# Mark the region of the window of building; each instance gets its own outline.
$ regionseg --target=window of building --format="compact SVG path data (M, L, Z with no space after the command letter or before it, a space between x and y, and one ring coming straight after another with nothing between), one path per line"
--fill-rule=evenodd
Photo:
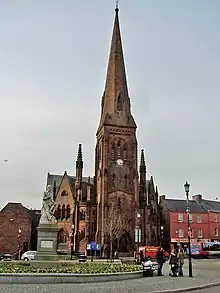
M66 219L69 219L71 214L71 212L70 205L67 205L66 212Z
M57 236L58 243L63 243L61 244L67 243L68 237L67 231L63 229L60 229L58 233L58 238Z
M202 219L201 214L197 214L197 222L200 223L202 222Z
M61 196L68 196L68 192L67 194L66 190L63 190L61 194Z
M86 216L86 212L83 210L82 209L79 213L79 219L81 220L85 220Z
M198 238L202 238L203 236L202 229L198 229Z
M193 222L193 219L192 214L189 214L189 221L192 222Z
M195 237L194 236L194 231L195 230L191 229L191 238Z
M178 213L178 222L183 222L183 214L182 213Z
M62 206L58 205L55 215L56 215L56 218L58 221L61 217L61 207Z
M179 238L183 238L184 236L184 230L183 229L179 229L178 232L178 236Z
M218 228L215 228L215 236L218 236Z
M217 222L218 218L217 220L217 213L214 213L214 222Z
M62 206L61 218L62 220L65 219L66 213L65 205Z

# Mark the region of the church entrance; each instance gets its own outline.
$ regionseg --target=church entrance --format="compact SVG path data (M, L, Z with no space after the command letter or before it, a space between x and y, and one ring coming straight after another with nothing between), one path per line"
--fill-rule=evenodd
M118 242L117 241L117 245L116 250L120 253L128 253L132 252L132 247L133 249L132 243L132 239L127 231L125 231Z

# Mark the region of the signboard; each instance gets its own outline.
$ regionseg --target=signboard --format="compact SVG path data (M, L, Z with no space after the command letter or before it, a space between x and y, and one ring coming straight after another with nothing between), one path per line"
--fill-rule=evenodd
M180 239L182 238L176 238L178 239L174 238L171 238L171 243L188 243L188 238L184 238Z
M41 248L53 248L53 241L51 240L42 240L41 243Z
M141 241L141 229L135 229L135 241L136 243L140 243Z
M100 250L100 245L95 242L91 242L90 244L87 244L87 250L95 251Z

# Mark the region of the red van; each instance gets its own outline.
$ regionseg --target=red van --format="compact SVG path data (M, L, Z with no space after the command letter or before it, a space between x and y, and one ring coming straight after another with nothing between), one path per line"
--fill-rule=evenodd
M156 259L156 255L159 248L158 246L140 246L138 251L135 252L135 258L138 258L138 254L144 258L150 257L152 259ZM165 251L165 258L169 259L169 253Z

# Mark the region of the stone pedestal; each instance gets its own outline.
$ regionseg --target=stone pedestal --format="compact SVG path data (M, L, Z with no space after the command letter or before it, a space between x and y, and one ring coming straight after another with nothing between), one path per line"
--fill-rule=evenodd
M40 224L37 228L38 234L37 253L35 259L38 260L49 260L53 261L58 260L57 251L56 253L57 247L57 234L59 229L55 223L50 223L52 224Z

